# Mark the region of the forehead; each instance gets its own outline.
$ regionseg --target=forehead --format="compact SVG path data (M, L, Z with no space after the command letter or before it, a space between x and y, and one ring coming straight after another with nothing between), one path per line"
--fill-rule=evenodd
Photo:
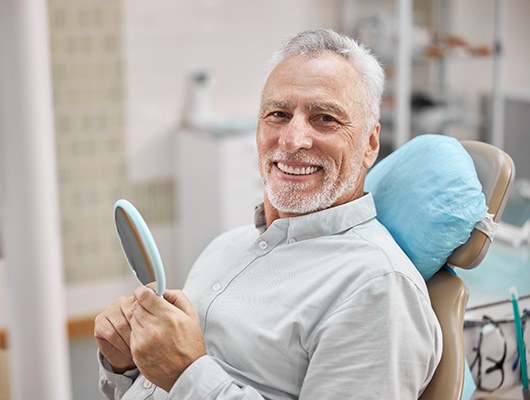
M360 76L355 67L339 55L327 52L315 57L310 57L299 55L289 57L277 65L270 74L265 84L262 99L262 106L273 104L295 104L302 101L312 104L337 102L342 103L346 106L360 101Z

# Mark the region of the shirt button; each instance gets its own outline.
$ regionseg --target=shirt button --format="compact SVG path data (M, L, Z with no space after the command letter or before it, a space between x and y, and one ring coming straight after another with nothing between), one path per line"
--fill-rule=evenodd
M296 239L294 238L290 238L288 241L289 244L292 244L296 242Z
M211 289L214 291L219 291L221 289L222 285L219 283L215 283L214 286L213 284Z
M269 244L265 241L260 241L258 245L259 245L260 249L264 250L267 249L268 245Z
M145 380L143 384L144 388L146 389L150 389L152 387L152 383L150 381L146 380Z

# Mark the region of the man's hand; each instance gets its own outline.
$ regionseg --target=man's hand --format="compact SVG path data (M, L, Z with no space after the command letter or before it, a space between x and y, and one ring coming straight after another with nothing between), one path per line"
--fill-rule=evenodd
M111 365L115 373L122 373L128 370L136 368L133 359L130 348L130 342L131 328L128 321L132 312L132 308L135 301L133 296L122 296L113 304L108 307L96 317L94 333L99 349L101 353Z
M132 356L141 373L151 382L169 392L177 379L188 366L207 352L205 346L198 315L183 292L179 290L165 290L164 299L157 296L153 291L146 287L139 287L134 294L136 301L129 323L132 329L130 340Z

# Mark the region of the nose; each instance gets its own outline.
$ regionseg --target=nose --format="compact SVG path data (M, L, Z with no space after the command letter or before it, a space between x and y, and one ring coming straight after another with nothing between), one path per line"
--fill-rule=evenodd
M280 148L292 153L302 149L310 149L312 146L311 130L312 128L308 121L307 121L301 116L294 116L283 128L278 141Z

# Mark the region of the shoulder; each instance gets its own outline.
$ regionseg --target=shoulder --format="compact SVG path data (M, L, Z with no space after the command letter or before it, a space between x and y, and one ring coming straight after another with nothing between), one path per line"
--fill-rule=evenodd
M424 295L428 297L427 287L425 281L413 263L396 242L392 236L384 226L377 219L372 219L366 223L358 226L346 233L345 238L350 238L352 247L356 249L349 254L353 257L364 259L365 267L365 279L368 280L381 276L389 276L394 273L409 281L415 287Z

